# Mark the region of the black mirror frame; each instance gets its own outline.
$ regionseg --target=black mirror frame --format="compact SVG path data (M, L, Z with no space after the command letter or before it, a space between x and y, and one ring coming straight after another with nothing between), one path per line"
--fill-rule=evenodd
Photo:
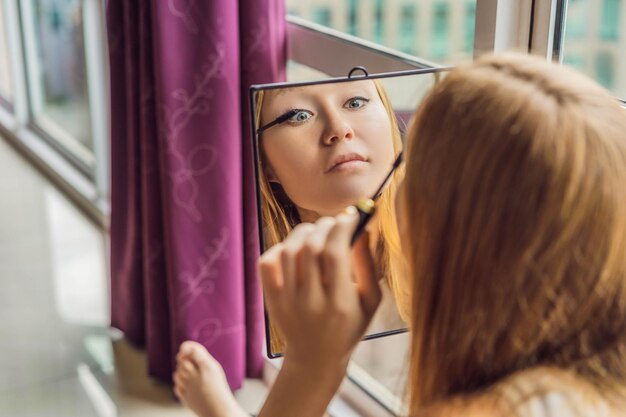
M259 164L260 152L258 146L258 133L255 125L256 111L256 107L255 94L260 91L278 89L288 87L301 87L314 85L338 83L342 82L357 81L367 79L380 79L411 75L428 74L432 74L450 71L453 67L438 67L390 72L373 74L369 74L365 67L361 66L355 66L349 72L348 76L344 77L336 77L320 80L304 82L286 82L266 84L251 85L249 89L249 106L251 130L251 138L253 142L253 150L254 168L256 185L255 189L256 195L257 219L260 249L262 254L264 246L264 238L262 228L263 221L262 219L261 204L260 179ZM273 359L282 357L284 353L273 353L271 349L268 312L265 306L265 300L263 300L264 306L264 317L265 341L267 354L268 358ZM374 339L408 332L408 328L402 328L368 335L363 337L362 341ZM353 75L360 71L365 75Z

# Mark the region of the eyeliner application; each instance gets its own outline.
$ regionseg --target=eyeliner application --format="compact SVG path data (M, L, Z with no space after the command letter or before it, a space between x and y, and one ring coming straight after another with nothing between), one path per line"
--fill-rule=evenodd
M275 119L267 124L257 129L257 134L259 134L265 130L275 125L283 123L291 118L301 111L305 111L301 109L293 109L279 116Z
M384 180L377 190L371 198L362 199L357 202L355 206L359 214L359 220L351 239L351 247L365 230L365 228L375 213L376 206L375 204L387 184L393 173L401 163L403 158L403 152L400 152L393 164L393 165L390 171L386 176Z

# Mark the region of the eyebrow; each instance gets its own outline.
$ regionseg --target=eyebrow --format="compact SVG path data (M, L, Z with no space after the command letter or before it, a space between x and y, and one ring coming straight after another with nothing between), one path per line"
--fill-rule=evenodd
M273 97L277 97L284 94L300 88L302 88L302 86L298 87L299 86L293 86L289 87L284 87L267 90L268 94Z

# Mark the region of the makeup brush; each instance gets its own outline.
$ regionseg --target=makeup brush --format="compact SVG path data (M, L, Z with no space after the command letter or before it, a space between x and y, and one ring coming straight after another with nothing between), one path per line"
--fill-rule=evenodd
M393 173L401 163L403 159L403 152L400 152L393 164L391 169L380 186L371 198L362 199L357 202L355 206L359 214L359 220L351 240L351 247L364 231L371 218L373 217L376 207L376 202L382 193L382 192L389 181Z

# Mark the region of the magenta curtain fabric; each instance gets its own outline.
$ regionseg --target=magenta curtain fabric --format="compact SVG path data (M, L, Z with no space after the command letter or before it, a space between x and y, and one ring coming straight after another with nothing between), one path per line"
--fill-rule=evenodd
M283 0L163 0L108 0L107 5L107 26L110 61L111 125L111 234L110 255L112 326L121 329L129 341L146 348L150 375L161 379L170 380L178 345L189 338L203 343L225 368L231 388L238 389L244 377L259 375L262 365L263 317L261 296L255 265L259 251L247 90L250 84L283 81L286 55Z

